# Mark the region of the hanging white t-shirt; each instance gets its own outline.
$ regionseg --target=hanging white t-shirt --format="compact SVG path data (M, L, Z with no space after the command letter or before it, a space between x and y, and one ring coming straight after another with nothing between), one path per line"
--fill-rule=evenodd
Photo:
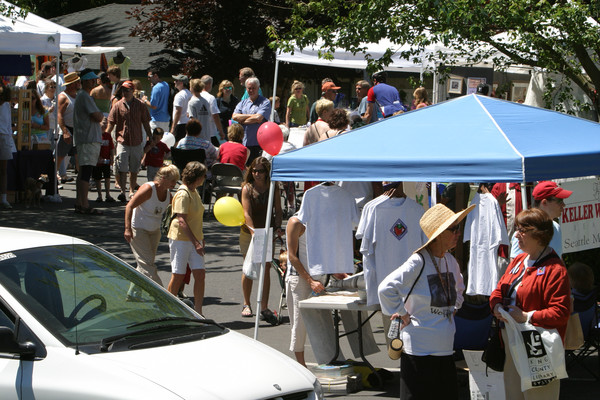
M367 203L373 199L373 187L371 182L345 181L341 181L336 184L341 187L350 193L354 198L358 208L359 212L361 212L363 208Z
M352 229L358 221L358 211L353 197L343 189L335 185L318 185L305 192L300 210L297 217L306 227L308 262L311 275L342 273L354 273Z
M484 194L476 193L471 203L477 205L466 219L463 240L465 242L470 240L470 255L468 265L468 280L466 294L471 295L482 295L489 296L496 287L499 278L498 263L498 247L502 244L508 244L508 237L499 203L491 193Z
M365 273L365 279L368 305L379 304L377 289L382 280L399 267L411 256L413 252L428 241L420 226L419 222L424 212L423 207L414 200L407 198L387 198L372 207L371 211L365 216L365 220L361 220L362 229L361 233L362 237L361 254L374 257L368 259L367 265L363 261L363 269Z
M379 287L379 298L383 315L392 315L396 312L400 315L410 314L411 323L401 331L401 338L404 343L404 350L407 354L419 356L431 355L438 356L445 356L453 354L453 342L456 329L453 316L453 312L462 306L463 300L464 283L458 263L452 255L447 253L441 258L435 258L440 272L439 276L428 252L423 250L423 258L418 254L414 254L401 266L383 280ZM404 300L414 283L414 288L405 305ZM423 265L423 260L425 264L422 275L416 280ZM449 291L449 299L445 296ZM440 281L440 275L444 282Z

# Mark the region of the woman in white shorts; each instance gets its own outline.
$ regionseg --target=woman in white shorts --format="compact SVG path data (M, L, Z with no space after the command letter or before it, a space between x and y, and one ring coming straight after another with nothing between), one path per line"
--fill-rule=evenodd
M203 184L206 176L207 169L201 162L193 161L187 164L182 173L181 179L183 183L173 198L172 207L172 213L177 216L172 221L168 233L172 274L167 290L176 296L184 280L188 263L194 279L194 307L197 312L202 315L202 308L205 286L204 251L203 222L204 205L196 189Z

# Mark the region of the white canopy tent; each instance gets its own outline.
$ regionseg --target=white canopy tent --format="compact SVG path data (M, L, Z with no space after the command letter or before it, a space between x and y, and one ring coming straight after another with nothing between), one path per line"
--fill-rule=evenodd
M40 17L32 13L28 13L25 18L8 18L0 15L0 54L27 55L48 55L55 56L58 60L60 57L61 46L70 46L81 47L82 35L80 33L57 24ZM54 196L57 202L61 200L57 193L58 181L54 179L55 185ZM14 7L15 11L20 11L20 8L15 6L3 0L0 0L7 7ZM57 73L56 78L57 86L59 87L59 77ZM57 121L53 129L57 130ZM55 165L54 176L56 175L56 163Z
M59 35L55 45L61 46L74 46L81 47L82 39L81 33L62 26L38 16L32 13L28 13L24 19L22 18L11 19L6 17L1 17L0 36L3 35L7 28L12 25L13 27L18 25L18 31L25 33L44 32L58 33ZM9 42L2 37L1 46L3 52L6 46L14 46L14 52L8 53L4 52L3 54L30 54L53 55L58 53L55 51L32 51L31 42L25 42L15 41ZM13 7L18 13L21 9L4 0L0 0L6 7Z
M0 54L16 55L29 54L35 54L54 55L58 57L60 54L60 41L61 37L60 33L47 30L37 26L32 25L21 20L12 20L0 15Z

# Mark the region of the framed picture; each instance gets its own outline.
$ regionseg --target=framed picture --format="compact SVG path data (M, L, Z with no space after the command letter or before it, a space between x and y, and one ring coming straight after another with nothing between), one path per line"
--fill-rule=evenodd
M476 77L470 77L468 78L467 79L467 95L472 94L477 92L477 87L481 84L485 84L486 82L486 78Z
M448 93L457 94L462 94L463 79L459 77L452 77L454 78L449 78L448 83Z
M524 102L529 84L528 82L513 82L512 84L511 95L511 101L515 102L522 103Z

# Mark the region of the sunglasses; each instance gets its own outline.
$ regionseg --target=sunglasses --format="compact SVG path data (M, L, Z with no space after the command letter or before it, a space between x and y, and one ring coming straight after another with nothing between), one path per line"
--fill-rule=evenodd
M451 232L449 233L455 234L459 231L460 227L460 225L455 225L455 226L447 228L446 231Z
M224 87L224 90L230 90L234 89L230 86L226 87Z
M266 170L264 169L253 169L253 171L251 172L261 174L263 173L266 173Z

